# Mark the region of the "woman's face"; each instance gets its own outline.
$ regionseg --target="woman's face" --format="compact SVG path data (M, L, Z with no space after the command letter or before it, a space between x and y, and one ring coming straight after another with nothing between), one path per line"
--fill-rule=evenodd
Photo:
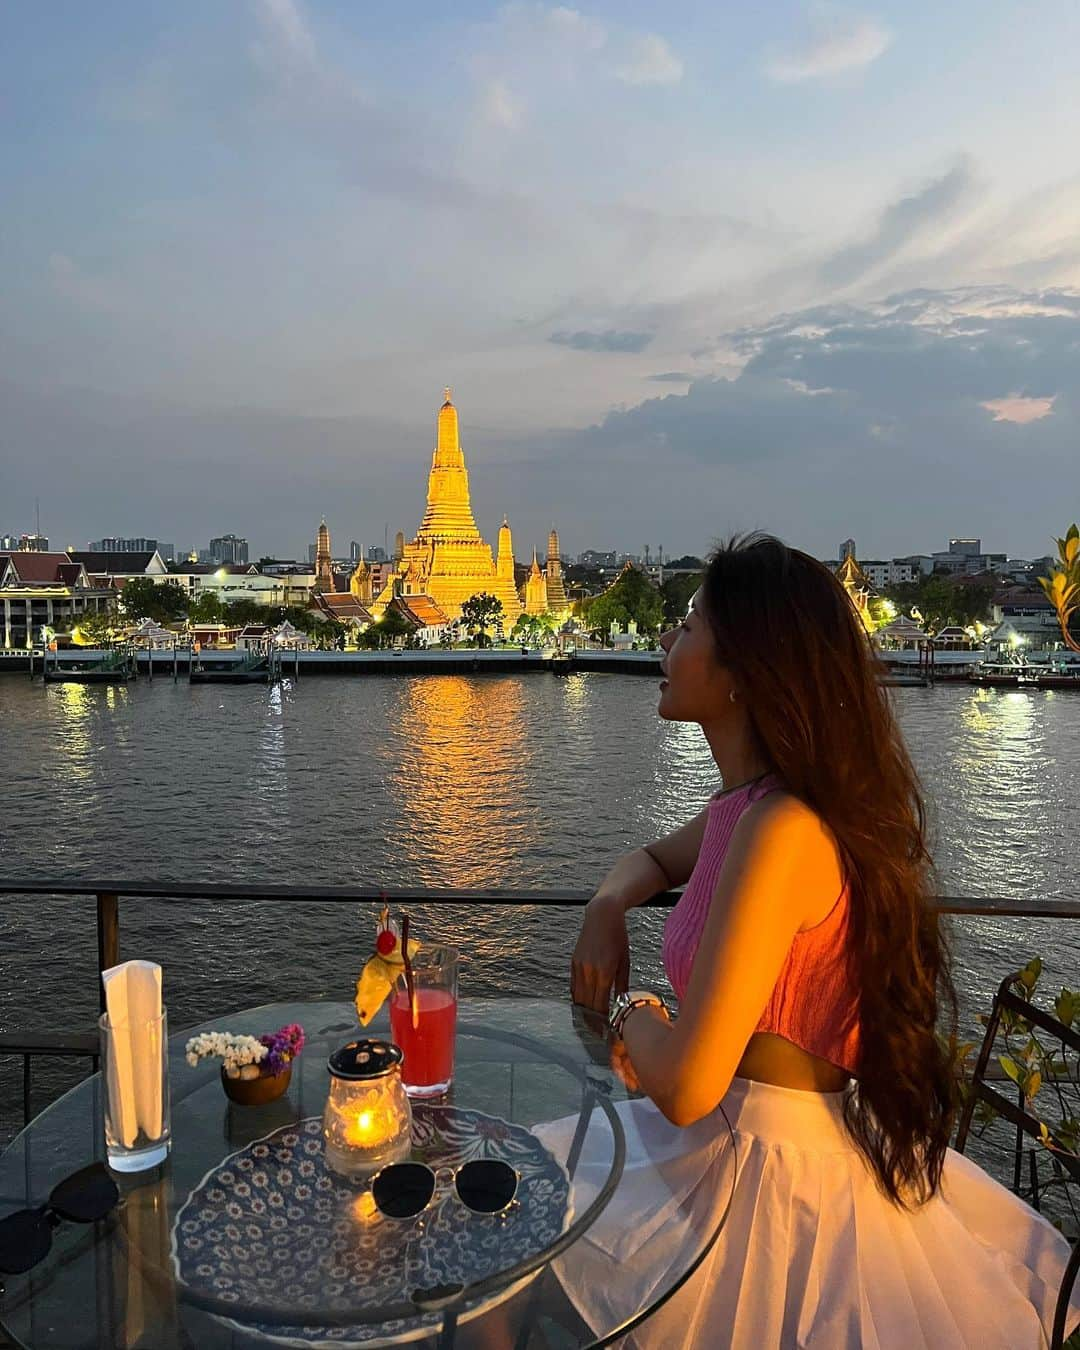
M700 589L692 598L684 622L661 635L660 644L665 653L660 666L665 677L660 686L659 715L667 720L712 723L735 713L730 696L735 684L730 672L718 663L714 637L705 615L703 598Z

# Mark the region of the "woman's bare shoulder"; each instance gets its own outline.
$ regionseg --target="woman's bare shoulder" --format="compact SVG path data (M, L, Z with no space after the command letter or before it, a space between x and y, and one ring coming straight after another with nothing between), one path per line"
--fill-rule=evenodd
M843 886L843 865L836 839L828 825L814 809L792 793L779 788L751 803L738 821L732 840L732 849L737 848L749 861L767 851L781 850L798 858L800 875L799 891L807 907L802 927L812 927L831 910Z

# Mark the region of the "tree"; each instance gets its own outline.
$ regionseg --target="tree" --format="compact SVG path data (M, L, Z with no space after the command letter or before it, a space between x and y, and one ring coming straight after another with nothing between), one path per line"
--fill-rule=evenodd
M644 635L656 632L664 618L664 598L644 573L631 565L624 569L616 582L605 592L588 603L586 619L592 631L606 640L614 621L624 627L631 621L635 622L639 632Z
M223 616L226 623L240 625L252 623L259 624L267 623L273 618L270 607L265 606L254 600L245 598L226 603L223 607Z
M884 626L897 617L897 608L894 602L883 596L873 596L868 599L867 608L875 630Z
M110 641L116 621L116 614L112 611L100 611L86 614L79 619L76 628L83 645L96 647L104 645Z
M923 616L919 623L932 635L949 625L967 627L976 622L988 620L995 583L988 581L973 585L963 585L946 576L934 573L915 582L884 588L884 597L893 602L899 612L909 616L915 608Z
M164 624L182 619L187 612L188 600L184 587L176 580L157 582L148 577L139 577L126 581L120 594L120 605L126 620L136 620L150 618L159 623Z
M664 609L664 621L669 625L678 624L685 616L691 599L701 584L701 573L685 574L669 577L660 588Z
M663 564L664 568L679 569L679 570L692 569L699 572L703 570L703 562L701 558L693 555L684 555L684 556L671 560Z
M484 591L470 597L463 603L461 611L461 620L481 648L491 645L491 640L486 630L490 627L494 627L503 617L503 603L496 597Z
M383 649L392 647L397 639L408 639L415 633L414 627L397 608L388 605L380 619L372 623L359 637L359 646L368 649Z
M189 605L188 614L189 623L218 623L222 621L224 611L224 607L215 591L209 590L203 592Z

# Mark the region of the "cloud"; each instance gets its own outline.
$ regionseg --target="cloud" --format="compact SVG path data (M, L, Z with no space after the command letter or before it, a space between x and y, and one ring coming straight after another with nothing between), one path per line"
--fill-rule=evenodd
M678 83L682 77L684 68L681 60L672 50L664 38L652 33L636 35L630 39L627 59L617 67L615 72L618 79L633 85L658 85Z
M833 556L836 540L859 529L873 555L930 550L959 529L978 501L978 518L971 528L1018 556L1039 556L1060 512L1058 483L1074 473L1074 426L1080 407L1080 318L1073 291L1021 292L998 286L903 292L871 304L816 306L723 335L730 349L743 353L744 368L732 379L697 378L686 389L614 411L577 437L566 453L588 463L597 481L628 464L664 463L673 498L679 501L688 546L728 528L770 527L824 556ZM1008 480L1010 492L972 494L972 484ZM1017 454L1023 454L1029 471L1016 480Z
M515 85L533 83L550 98L552 84L590 82L594 94L597 75L637 86L678 84L683 74L683 63L665 38L655 33L636 30L616 24L610 26L573 8L518 1L499 8L493 21L477 28L477 48L471 57L475 76L482 82L506 71L513 71Z
M655 334L646 332L608 330L602 333L559 331L551 334L548 340L552 343L569 347L579 351L622 353L640 353L651 343Z
M608 42L608 28L602 23L568 6L553 6L516 0L498 9L492 28L502 43L527 49L534 60L541 55L565 60L602 49Z
M506 81L500 78L493 78L487 82L482 90L479 105L480 116L488 124L508 130L515 130L520 127L523 113L523 103L513 95Z
M262 35L252 43L252 54L257 63L269 72L286 79L314 71L318 66L319 60L315 40L295 0L255 0L255 12Z
M980 406L993 413L994 422L1009 422L1021 425L1040 420L1052 414L1056 396L1037 398L1012 394L1007 397L983 401Z
M965 156L942 176L933 180L920 190L891 204L883 211L873 232L864 240L842 248L825 261L821 268L822 281L831 286L845 286L859 279L876 266L888 261L930 227L939 230L943 223L974 200L978 191L972 162Z
M819 6L810 12L807 33L803 40L785 52L774 54L766 63L766 72L775 82L788 83L828 77L869 65L883 54L892 42L892 33L873 17L829 6Z
M646 377L649 381L663 383L691 383L698 377L691 373L680 371L670 371L651 374Z

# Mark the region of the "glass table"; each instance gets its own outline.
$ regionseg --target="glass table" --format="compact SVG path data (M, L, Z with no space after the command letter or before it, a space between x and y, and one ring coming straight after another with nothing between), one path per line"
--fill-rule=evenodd
M535 1207L501 1219L455 1214L449 1229L442 1220L387 1221L373 1209L363 1183L340 1183L333 1230L312 1228L294 1193L278 1196L280 1233L263 1239L304 1247L290 1274L253 1300L237 1270L230 1241L244 1242L250 1216L220 1190L220 1177L247 1182L261 1159L279 1160L278 1173L296 1189L292 1152L308 1149L307 1178L323 1166L319 1119L328 1093L328 1053L359 1034L390 1037L386 1008L362 1034L351 1004L328 1002L272 1004L220 1017L170 1040L173 1147L168 1161L158 1169L117 1179L123 1199L113 1215L94 1226L60 1225L48 1258L24 1276L5 1276L0 1324L16 1344L38 1350L73 1350L77 1347L231 1348L409 1345L467 1350L555 1350L609 1344L646 1319L689 1279L720 1233L731 1196L665 1193L665 1179L623 1130L629 1095L611 1066L603 1020L560 999L505 998L459 1002L455 1081L442 1110L418 1107L413 1132L454 1115L481 1130L484 1155L500 1147L542 1159L536 1193L564 1206L549 1232ZM0 1158L0 1214L45 1201L54 1184L104 1153L100 1076L82 1082L33 1120ZM183 1044L194 1031L213 1028L256 1034L299 1021L308 1038L285 1097L261 1106L234 1106L222 1091L216 1060L188 1067ZM373 1304L364 1272L348 1271L372 1221L391 1225L395 1262L422 1272L404 1298ZM487 1251L475 1278L433 1285L418 1254L425 1245L430 1256L453 1226ZM647 1246L635 1253L632 1188L644 1181L675 1217L651 1271ZM193 1223L208 1195L222 1201L221 1229L206 1233ZM584 1305L573 1289L582 1278L605 1295ZM197 1259L187 1259L184 1243L204 1240Z

